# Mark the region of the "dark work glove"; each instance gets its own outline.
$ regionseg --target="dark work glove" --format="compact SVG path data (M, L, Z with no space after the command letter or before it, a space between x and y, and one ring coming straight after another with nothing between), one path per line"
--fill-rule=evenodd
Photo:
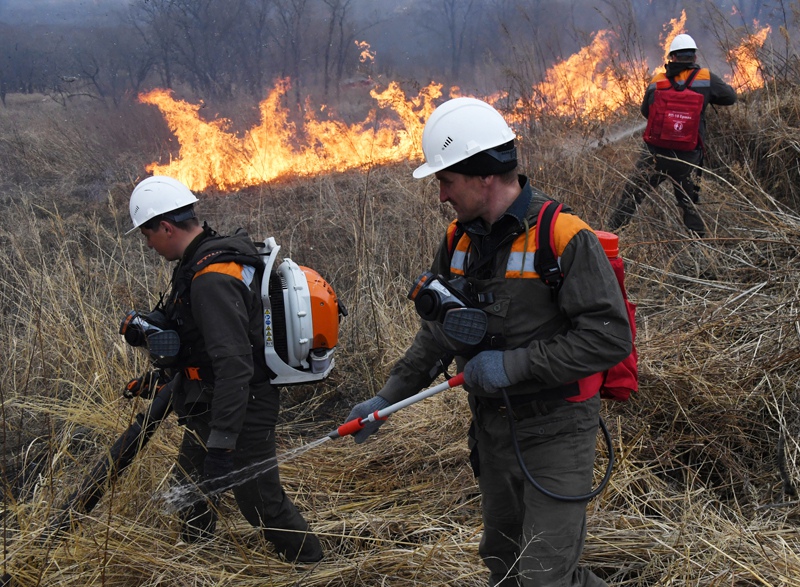
M466 384L470 387L479 388L491 393L497 393L500 389L509 387L511 383L505 370L503 362L504 351L490 350L481 352L467 362L464 368L464 377Z
M377 395L372 398L358 404L353 407L346 421L349 422L358 418L363 418L374 412L385 408L392 404L385 399ZM356 443L363 443L371 434L375 433L385 420L379 420L367 423L363 429L357 432L352 435Z
M144 399L149 399L159 391L168 382L162 371L157 369L148 372L141 376L131 380L126 384L123 390L123 396L127 399L132 399L135 397L140 397Z
M203 467L203 479L200 487L205 494L213 495L221 491L226 487L231 484L231 479L226 477L234 471L234 454L233 450L218 448L208 448Z

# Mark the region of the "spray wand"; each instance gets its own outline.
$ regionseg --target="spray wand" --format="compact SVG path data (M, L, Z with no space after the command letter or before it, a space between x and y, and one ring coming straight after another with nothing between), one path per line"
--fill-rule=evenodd
M328 441L359 432L369 423L387 419L389 415L421 400L465 383L462 373L438 385L422 391L406 399L374 412L363 418L356 418L343 424L333 431L308 444L296 448L288 452L233 472L223 477L213 480L213 487L204 481L197 485L189 484L175 487L159 496L167 505L168 510L174 512L210 496L217 494L241 484L277 466L279 462L283 462L296 457Z
M446 390L458 386L463 385L464 381L463 372L440 384L422 391L410 397L395 403L383 409L374 412L363 418L356 418L345 423L327 435L327 438L334 439L356 433L363 429L367 424L380 420L387 420L388 416L408 406Z

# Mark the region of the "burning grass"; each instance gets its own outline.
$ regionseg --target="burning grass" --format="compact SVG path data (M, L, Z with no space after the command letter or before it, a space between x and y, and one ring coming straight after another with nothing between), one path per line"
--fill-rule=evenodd
M486 576L476 553L481 531L478 490L468 465L465 439L469 415L462 391L449 391L395 414L374 439L361 446L346 438L325 443L280 464L285 486L323 541L328 555L317 565L296 567L279 561L238 513L230 495L222 499L223 521L213 541L195 545L178 544L176 523L157 499L167 488L180 432L172 417L89 515L75 517L76 528L52 540L40 540L59 506L145 404L120 398L123 383L146 367L141 357L123 344L116 327L127 309L149 306L168 281L168 267L145 250L137 237L124 237L131 180L112 162L103 198L86 198L76 175L32 191L24 179L3 203L0 341L6 360L0 376L3 426L4 568L23 585L345 585L484 585ZM761 99L713 114L702 209L710 227L708 239L691 241L682 229L672 194L663 189L652 194L621 238L631 296L638 305L641 391L630 403L605 405L604 415L614 435L617 464L609 488L590 504L585 562L617 585L800 585L799 502L787 491L800 481L797 266L800 220L794 198L797 182L794 95L771 89ZM426 268L451 214L435 200L435 183L410 179L411 163L203 197L200 212L223 232L244 225L254 236L274 235L288 257L319 269L348 306L335 373L324 385L286 390L278 435L282 454L310 444L342 422L352 404L375 393L415 332L416 318L405 294L413 278ZM525 143L535 182L600 228L636 157L639 140L634 135L593 149L544 132ZM3 169L24 157L4 135ZM599 443L598 480L607 458Z

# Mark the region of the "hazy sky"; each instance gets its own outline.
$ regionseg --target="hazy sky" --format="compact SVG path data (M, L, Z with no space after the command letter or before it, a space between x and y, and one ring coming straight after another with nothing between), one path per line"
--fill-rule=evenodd
M36 24L48 22L77 22L104 17L114 13L128 4L129 0L0 0L0 22L15 24L27 23Z

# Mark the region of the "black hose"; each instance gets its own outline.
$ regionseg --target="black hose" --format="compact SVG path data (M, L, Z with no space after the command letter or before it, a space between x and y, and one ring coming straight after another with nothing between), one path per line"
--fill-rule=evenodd
M598 495L605 487L610 479L613 468L615 457L612 438L602 418L599 418L599 423L607 444L609 455L609 460L605 474L598 487L586 494L574 496L566 496L554 493L541 486L533 477L525 464L516 436L516 426L514 422L513 411L509 397L505 389L501 389L506 408L508 415L509 426L512 442L518 462L523 473L530 483L539 491L548 497L559 501L572 502L589 501Z

